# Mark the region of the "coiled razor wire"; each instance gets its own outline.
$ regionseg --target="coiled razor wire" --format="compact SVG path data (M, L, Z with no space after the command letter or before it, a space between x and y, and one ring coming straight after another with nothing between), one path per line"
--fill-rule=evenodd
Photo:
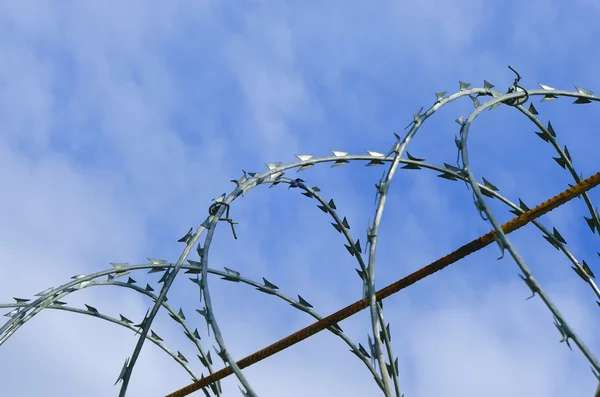
M555 227L551 232L535 219L577 196L583 198L590 216L584 218L592 233L600 232L600 215L586 192L600 183L600 172L584 180L575 170L567 147L561 148L557 142L557 135L549 121L546 127L537 117L538 112L532 103L526 108L525 103L537 95L543 103L562 97L575 97L574 104L586 104L600 99L588 90L575 86L576 91L565 91L541 84L540 90L527 90L519 85L520 75L511 68L517 77L506 93L495 91L493 85L484 80L483 88L470 88L471 84L460 82L460 91L448 96L444 92L436 93L436 101L428 110L415 113L404 138L394 133L396 141L387 154L368 150L365 156L332 149L332 156L318 157L308 154L296 155L299 161L283 165L279 162L266 164L268 170L262 173L246 172L237 180L232 181L236 186L232 192L217 197L209 208L209 215L195 231L191 228L179 241L186 245L176 263L150 258L147 264L111 263L111 269L87 275L75 275L70 282L35 294L35 299L14 298L15 303L0 304L0 308L12 309L5 316L10 318L0 329L0 345L43 309L57 309L93 316L121 326L140 334L132 355L126 359L115 385L122 381L119 396L124 397L137 359L146 339L158 346L189 373L194 382L167 397L182 397L200 389L207 396L222 396L220 379L234 373L241 384L240 390L244 396L258 396L240 370L326 329L343 340L365 365L386 397L402 396L399 379L398 358L394 356L390 342L390 324L384 322L382 300L495 241L503 254L507 250L521 271L521 278L532 292L532 297L538 295L554 317L554 324L569 348L572 340L591 366L594 375L600 382L600 363L578 334L572 328L529 269L507 237L509 233L531 222L544 234L544 238L571 261L573 270L592 290L600 300L600 291L594 281L594 274L585 260L579 262L565 246L566 242ZM276 285L264 278L261 283L243 277L240 272L227 268L223 271L210 268L208 255L214 233L219 222L229 222L233 235L237 239L230 209L233 201L258 186L268 184L272 187L281 183L299 189L303 195L318 202L317 207L332 218L332 225L346 239L345 247L358 264L357 272L363 283L363 299L325 318L321 317L304 298L294 299L279 291ZM410 275L378 291L374 281L377 238L390 184L401 163L403 169L427 169L438 172L439 177L454 181L461 180L472 189L475 206L481 217L492 225L493 230ZM535 133L558 152L554 160L573 177L574 182L569 189L532 209L520 200L518 205L501 195L498 188L484 178L480 184L469 165L467 143L470 126L481 113L503 105L515 108L533 122L540 131ZM228 351L212 307L207 274L219 275L224 280L246 284L289 303L295 308L315 318L317 322L237 362ZM323 198L318 187L309 187L303 179L286 177L285 172L292 169L300 172L320 163L331 163L333 167L345 165L353 161L366 161L368 166L388 165L388 169L376 185L376 205L373 223L368 225L364 253L360 241L351 238L349 220L338 215L334 200ZM476 109L465 119L462 115L455 121L460 125L460 134L455 139L458 155L457 166L444 163L443 167L431 164L406 152L406 158L402 157L407 146L426 119L447 104L463 97L470 97ZM61 299L74 292L88 287L110 285L131 289L149 297L155 303L138 325L121 314L116 318L101 313L94 307L86 304L84 309L69 306ZM210 350L202 345L198 331L189 327L182 309L176 310L167 304L166 294L181 269L196 276L189 279L200 288L202 308L196 310L204 319L218 346L213 348L226 366L215 373ZM198 358L209 374L199 378L181 352L173 352L151 328L154 318L161 308L165 309L196 347ZM368 307L370 309L372 334L368 336L368 350L361 344L355 345L336 323ZM485 197L497 199L510 207L517 218L501 226L487 205ZM129 275L136 270L146 270L150 273L162 273L159 283L164 284L157 295L148 283L144 289ZM195 246L200 260L187 259ZM198 239L206 231L203 244ZM127 275L127 281L116 280ZM481 103L480 98L488 98L487 102ZM595 395L600 396L600 385Z

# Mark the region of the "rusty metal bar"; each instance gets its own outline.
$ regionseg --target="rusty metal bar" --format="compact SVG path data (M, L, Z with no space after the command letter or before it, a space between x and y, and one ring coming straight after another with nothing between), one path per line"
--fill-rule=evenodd
M364 298L274 343L269 346L238 361L237 365L242 369L258 362L303 340L355 314L369 306L368 299ZM464 245L453 252L437 260L415 272L376 292L376 299L380 301L405 288L477 251L495 241L495 230L494 230ZM503 232L508 234L522 227L528 223L600 184L600 171L592 176L506 223L502 227ZM184 397L211 384L233 373L229 366L219 371L170 394L165 397Z

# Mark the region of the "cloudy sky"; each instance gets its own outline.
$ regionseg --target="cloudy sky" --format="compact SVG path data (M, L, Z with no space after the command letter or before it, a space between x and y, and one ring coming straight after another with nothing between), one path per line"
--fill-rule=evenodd
M526 88L539 88L537 82L572 91L574 84L600 93L599 6L594 0L510 1L442 0L357 2L213 1L21 1L0 4L0 243L0 302L7 303L67 282L72 275L109 269L109 262L146 263L147 257L176 261L184 246L176 240L205 219L212 198L231 190L243 171L265 171L265 162L295 162L294 154L330 155L330 149L362 154L365 149L387 152L417 110L435 103L435 92L458 92L459 80L483 87L484 78L504 92L515 78L507 66L516 67ZM540 298L531 299L514 262L494 245L385 300L385 319L391 323L393 353L399 357L400 386L406 396L588 396L598 385L582 353L564 344ZM239 237L235 241L227 224L220 224L210 254L212 268L229 267L258 282L265 277L293 299L300 293L323 317L361 298L363 289L343 240L314 202L281 185L274 188L258 187L231 206ZM137 340L132 331L93 317L47 309L19 329L0 349L0 394L7 396L110 396L119 393L114 383ZM441 179L432 171L399 170L390 191L378 247L377 287L384 287L491 229L479 216L465 184ZM552 159L557 153L534 134L535 127L514 109L498 108L481 116L472 127L469 144L473 173L490 181L510 200L533 206L565 189L573 178ZM381 396L368 370L338 337L326 331L243 371L259 396ZM209 284L216 316L232 356L239 359L313 322L312 318L279 299L247 286L210 277ZM509 237L569 322L596 354L600 354L600 314L591 289L570 269L570 262L542 238L541 232L531 225ZM366 240L367 221L374 216L375 185L385 168L354 164L332 169L325 163L297 175L335 201L339 213L348 219L354 239ZM599 114L594 104L574 106L570 98L540 104L534 102L544 124L551 119L559 144L568 146L576 171L586 177L597 172ZM444 108L425 123L407 151L437 165L456 163L457 116L472 112L473 103L467 98ZM157 346L147 342L133 373L129 396L162 396L190 383L190 376ZM541 219L546 228L557 227L573 254L600 274L599 243L582 218L589 215L582 200L576 200ZM85 310L84 302L111 316L122 314L138 323L153 302L129 289L108 286L88 288L65 297L68 304ZM183 310L192 329L197 327L207 350L213 345L199 314L198 288L181 273L169 295L169 304ZM152 327L173 351L181 350L199 376L203 369L182 329L161 311ZM339 324L354 342L366 346L371 328L367 311ZM157 285L160 274L133 274L139 285ZM224 396L239 395L236 378L223 381ZM497 200L490 205L503 222L513 217ZM599 190L589 193L594 205L600 200Z

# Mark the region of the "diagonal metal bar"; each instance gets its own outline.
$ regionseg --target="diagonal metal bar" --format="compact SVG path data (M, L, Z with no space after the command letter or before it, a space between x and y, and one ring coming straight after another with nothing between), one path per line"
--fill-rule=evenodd
M237 366L242 369L258 362L299 342L355 314L369 306L369 300L364 298L274 343L269 346L238 361ZM376 297L378 301L382 300L438 271L483 248L495 241L497 232L494 230L466 244L449 254L437 260L415 272L378 291ZM508 234L524 226L528 223L600 184L600 171L590 177L508 222L502 226L503 233ZM184 397L211 384L233 373L231 367L227 367L170 394L165 397Z

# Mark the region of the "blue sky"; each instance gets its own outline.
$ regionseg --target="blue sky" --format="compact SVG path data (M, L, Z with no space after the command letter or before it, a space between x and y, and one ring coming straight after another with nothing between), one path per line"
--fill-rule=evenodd
M436 91L458 92L460 80L482 87L484 78L504 92L515 78L506 65L516 67L526 88L538 88L537 82L573 91L573 84L600 92L598 37L600 6L592 0L487 2L471 0L447 1L314 2L216 1L127 2L91 1L83 2L4 2L0 7L0 198L0 249L4 262L0 286L0 302L29 297L76 274L108 270L110 262L145 263L147 257L176 261L184 246L176 240L205 219L212 198L232 190L242 171L265 171L265 162L295 162L294 154L330 155L329 150L387 152L420 107L433 105ZM542 396L591 395L598 384L580 352L566 348L539 298L524 301L530 295L509 255L498 261L498 247L494 245L386 300L384 314L391 324L393 351L399 358L400 385L406 396ZM297 190L263 185L235 202L230 215L238 222L236 241L225 223L219 226L210 255L212 268L230 267L259 282L265 277L291 298L300 293L323 317L360 298L363 290L343 241L323 213ZM137 340L132 332L94 318L48 309L26 324L0 348L1 395L13 395L116 396L115 379ZM432 171L400 170L391 186L378 246L376 284L380 289L491 229L479 216L464 183L442 180ZM536 127L513 109L498 108L481 116L472 127L469 145L473 173L490 181L510 200L533 206L565 189L573 179L552 160L556 153L533 133ZM382 395L366 368L337 337L326 331L243 371L260 396ZM239 359L313 322L312 318L270 295L213 277L209 281L216 316L231 354ZM509 237L569 321L595 353L600 355L600 318L592 290L570 269L570 262L543 239L539 230L530 226ZM324 163L298 175L333 200L350 223L352 236L366 242L367 223L374 213L375 185L385 168L354 164L332 169ZM567 145L577 172L586 177L598 171L598 114L593 105L570 106L570 98L540 104L533 100L543 122L551 121L561 145ZM474 109L468 97L441 110L424 124L407 151L434 164L456 163L457 117ZM130 395L164 395L190 383L189 375L156 346L146 343L129 387ZM547 228L557 227L574 255L600 274L598 235L592 235L582 216L590 216L579 199L540 219ZM110 286L88 288L68 296L68 304L83 309L86 302L106 314L140 320L152 302L133 292ZM198 289L181 273L168 297L173 308L182 307L191 327L198 328L206 349L212 345L199 315ZM191 343L165 313L160 313L153 328L172 350L181 350L199 375L202 369ZM339 324L354 342L365 346L371 329L367 310ZM224 396L239 394L235 377L223 382ZM513 216L495 200L489 204L503 222ZM159 276L142 271L133 279L156 286ZM600 200L598 189L589 193L594 205Z

